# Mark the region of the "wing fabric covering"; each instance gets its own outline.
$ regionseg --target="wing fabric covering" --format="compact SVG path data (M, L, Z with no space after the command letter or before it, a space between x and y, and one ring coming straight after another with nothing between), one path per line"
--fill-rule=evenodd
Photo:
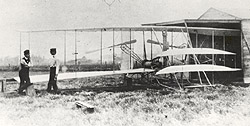
M235 55L235 53L230 52L216 49L208 48L184 48L182 49L170 49L166 51L164 51L160 54L156 56L160 57L163 56L180 55L193 54L218 54L231 55Z
M242 69L235 68L231 68L223 66L216 65L202 64L198 64L196 65L183 65L173 66L167 67L157 72L156 75L162 74L166 74L180 72L190 72L205 71L238 71Z
M138 69L125 70L115 71L98 71L84 72L80 72L64 73L59 73L57 80L63 80L67 79L82 78L88 77L103 76L111 75L126 74L130 74L143 73L152 72L155 70L149 69L140 68ZM49 74L45 74L47 75L36 75L30 76L30 77L32 83L43 82L49 81ZM15 80L19 82L20 82L20 81L19 77L14 77Z

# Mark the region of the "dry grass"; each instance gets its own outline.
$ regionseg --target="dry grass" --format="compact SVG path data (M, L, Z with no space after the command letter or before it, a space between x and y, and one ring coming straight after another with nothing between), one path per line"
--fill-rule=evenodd
M194 89L183 92L171 92L165 89L144 89L132 91L120 91L110 92L102 91L89 93L87 89L80 92L65 92L61 94L48 94L44 91L40 91L37 97L17 96L19 97L0 97L0 126L13 126L17 125L22 126L73 126L104 125L112 126L129 125L135 126L142 125L148 126L175 125L201 125L206 126L237 125L246 126L250 124L250 106L250 89L241 87L229 86L219 86L215 88L207 88L207 90ZM91 86L101 83L99 79L80 79L82 80L60 81L59 84L60 88L79 88L84 89L83 85ZM83 109L76 108L74 102L80 100L96 106L95 113L89 113ZM46 88L46 83L42 83L34 86L40 90ZM16 87L18 86L12 83L11 87Z

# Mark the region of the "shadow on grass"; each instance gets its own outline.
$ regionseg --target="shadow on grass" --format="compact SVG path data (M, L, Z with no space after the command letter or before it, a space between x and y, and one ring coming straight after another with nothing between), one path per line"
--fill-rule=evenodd
M235 82L230 83L231 86L240 87L245 87L243 88L249 87L249 83ZM227 86L229 85L224 85Z
M18 97L25 96L24 94L18 94L18 92L16 91L11 91L7 92L1 93L1 97L2 96L6 98L14 98Z
M89 86L78 88L64 89L60 89L59 91L60 93L58 94L71 95L72 95L76 93L77 92L83 92L81 91L90 92L96 93L109 92L121 92L136 91L152 89L159 90L163 89L162 87L156 86L135 85L136 86L108 86L92 87L87 87ZM40 92L42 92L41 90Z
M132 86L127 86L120 84L117 85L113 86L102 85L96 86L83 86L79 88L71 88L59 89L59 92L55 93L50 93L52 94L65 95L74 95L78 93L86 93L86 95L90 95L97 94L105 92L111 92L116 93L120 92L139 91L143 91L152 90L157 92L162 95L168 95L174 92L176 92L158 85L144 84L135 84ZM232 90L234 86L235 87L249 87L249 84L246 84L238 82L230 82L232 83L221 84L221 86L211 89L211 91L215 90L216 89L221 91L225 91ZM12 91L13 92L7 92L1 95L7 98L12 98L26 96L25 94L21 95L16 92ZM48 94L46 90L44 89L40 89L42 90L36 90L37 96L43 96ZM203 88L196 88L192 89L189 89L184 92L189 93L196 91L195 90L205 91L205 89ZM208 89L207 87L206 90Z

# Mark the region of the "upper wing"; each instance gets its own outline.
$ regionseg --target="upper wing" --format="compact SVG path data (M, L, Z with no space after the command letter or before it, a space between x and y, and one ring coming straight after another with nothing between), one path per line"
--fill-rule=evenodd
M165 56L178 55L193 54L220 54L231 55L235 55L235 53L230 52L216 49L208 48L184 48L182 49L170 49L166 51L163 51L161 54L157 55L158 57Z
M194 29L197 33L197 30L208 31L221 31L240 32L240 30L234 29L217 28L203 27L191 27L173 26L137 26L133 27L107 27L93 28L89 28L71 29L61 29L49 30L45 30L27 31L20 31L23 32L41 32L58 31L83 31L88 32L105 31L160 31L177 32L186 32L188 27L188 30L194 31Z
M113 75L122 74L128 74L143 73L152 72L155 70L149 69L140 68L138 69L125 70L115 71L99 71L83 72L78 72L64 73L60 73L58 76L57 80L63 80L67 79L82 78L88 77L101 76ZM45 82L49 80L49 74L45 74L47 75L36 75L30 76L30 79L32 83L43 82ZM20 81L19 77L14 77L15 80L19 82L20 82Z

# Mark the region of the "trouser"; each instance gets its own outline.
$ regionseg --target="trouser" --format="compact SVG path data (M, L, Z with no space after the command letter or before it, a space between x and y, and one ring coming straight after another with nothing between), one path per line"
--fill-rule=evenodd
M56 67L50 67L50 75L47 89L48 92L51 92L53 86L54 93L55 91L56 93L58 89L57 84L57 79L55 78L56 72Z
M33 84L30 83L29 73L29 72L30 71L21 69L19 72L20 81L19 92L21 92L29 86Z

